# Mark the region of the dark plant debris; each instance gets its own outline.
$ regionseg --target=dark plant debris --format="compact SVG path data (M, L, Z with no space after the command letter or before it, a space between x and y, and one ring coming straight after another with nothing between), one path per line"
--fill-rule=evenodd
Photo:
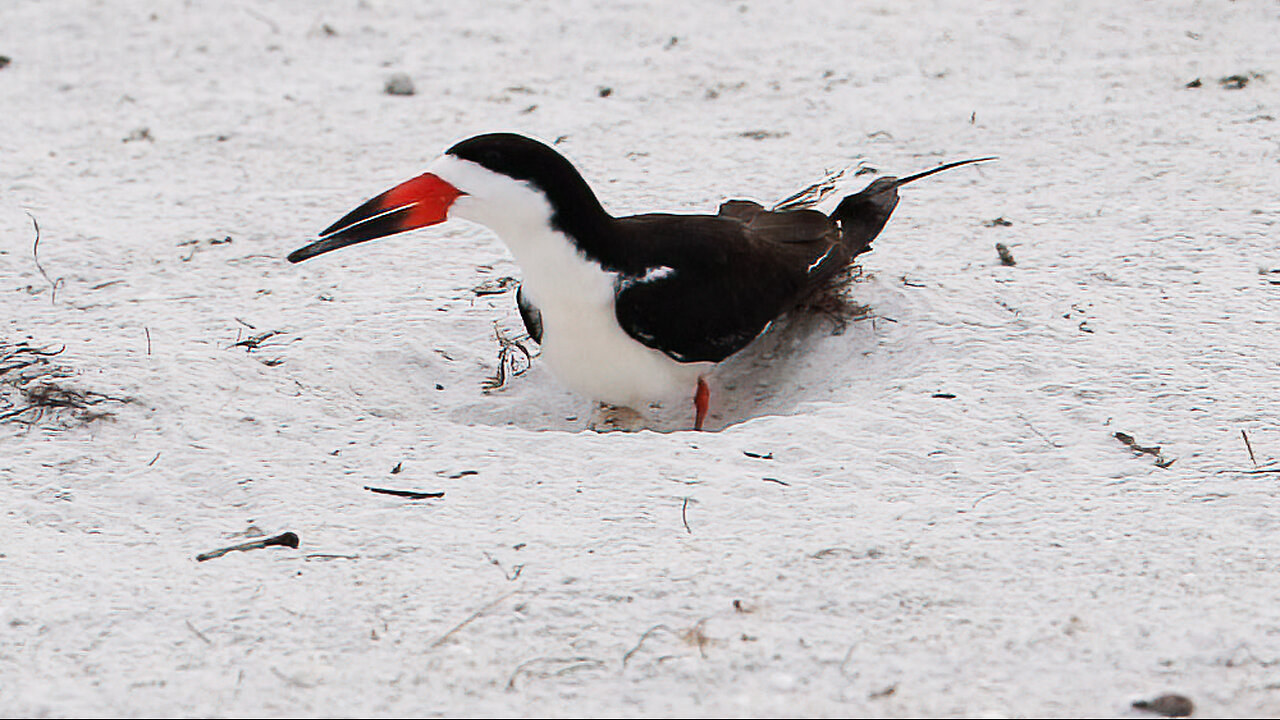
M773 460L775 455L771 452L764 454L757 453L750 451L743 451L743 453L746 457L764 460Z
M63 278L59 277L56 280L50 277L41 264L39 260L38 251L41 238L41 234L38 221L34 215L27 213L33 224L34 234L35 235L32 248L33 260L38 270L42 276L51 286L51 303L56 303L56 293L63 284Z
M1009 227L1013 225L1013 223L1002 216L983 223L985 227Z
M996 243L995 247L1002 265L1007 266L1016 266L1016 261L1008 247L1002 243Z
M445 491L427 492L393 489L380 488L368 486L364 486L364 489L371 492L416 500L423 499L434 499L444 497Z
M1164 469L1169 467L1176 462L1176 458L1171 459L1167 459L1163 456L1160 446L1144 446L1137 443L1133 436L1123 432L1118 431L1114 433L1114 437L1122 443L1138 454L1145 454L1152 455L1155 459L1154 464L1158 467Z
M1247 86L1251 79L1248 75L1236 74L1219 78L1219 83L1222 88L1230 90L1237 89L1242 89Z
M495 374L482 382L482 391L488 393L498 390L506 386L510 378L522 375L531 369L533 354L523 343L531 339L526 333L513 337L505 333L495 322L494 333L499 346L498 355L498 363Z
M505 276L499 278L487 280L473 287L472 292L478 296L484 296L502 294L520 284L517 278L509 276Z
M127 136L122 139L123 143L138 142L154 142L154 138L151 133L149 127L139 127L130 132Z
M10 421L33 425L48 418L58 421L64 428L72 422L85 423L112 416L111 405L131 402L131 398L117 397L77 387L67 381L76 373L51 359L65 351L65 346L55 350L22 342L12 344L0 341L0 421Z
M296 549L299 545L299 538L294 532L286 532L279 535L264 539L218 549L197 555L195 560L202 562L220 557L234 551L246 551L275 546L287 547Z
M1132 703L1133 708L1146 711L1166 717L1187 717L1194 713L1194 704L1187 696L1172 693L1162 695L1151 700L1137 700Z
M0 69L3 69L9 66L12 62L10 57L5 55L0 55Z
M755 140L778 139L786 137L791 133L784 131L772 131L760 129L740 132L737 136L747 139Z
M1189 89L1200 88L1203 84L1201 79L1198 77L1190 81L1185 84L1185 87Z
M1242 428L1241 434L1249 456L1252 463L1256 469L1258 465L1257 460L1246 431Z

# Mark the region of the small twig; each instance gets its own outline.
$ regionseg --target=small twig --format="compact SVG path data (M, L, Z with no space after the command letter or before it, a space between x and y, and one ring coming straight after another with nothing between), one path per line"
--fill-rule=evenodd
M1004 492L1004 489L997 489L984 494L975 500L971 505L971 509L976 509L977 505L983 501L1000 493Z
M33 245L33 259L38 270L51 287L51 303L56 303L56 292L63 283L63 278L59 277L56 281L49 276L40 263L38 257L38 248L41 237L40 229L36 218L32 213L26 212L32 221L35 232L35 239Z
M201 562L218 558L232 551L248 551L273 546L282 546L296 549L299 545L299 538L294 532L287 532L270 538L241 544L207 552L196 556L196 561Z
M665 624L660 624L652 627L643 633L636 645L625 654L622 659L622 666L625 667L629 661L642 647L646 640L659 630L665 631L673 635L678 634Z
M147 465L149 467L153 466L160 456L162 451L158 451L156 454Z
M321 560L342 559L355 560L360 558L356 555L341 554L319 553L305 555L304 559L308 561L314 560Z
M765 477L761 479L766 482L770 482L789 487L791 484L776 478L769 477Z
M144 326L144 330L146 337L147 350L147 354L149 357L152 353L152 346L151 337L149 332L149 328Z
M212 641L192 624L190 620L186 620L186 625L197 637L208 645L213 645Z
M1246 431L1242 428L1241 434L1253 466L1257 469L1257 461Z
M242 7L243 10L250 15L268 25L273 34L280 34L280 26L274 20L250 7Z
M520 664L511 675L506 686L506 690L511 691L515 690L517 678L522 674L531 675L526 669L533 665L543 663L567 664L568 665L552 674L558 676L579 668L588 667L600 667L606 664L602 661L586 657L560 658L540 657L532 659ZM543 672L541 676L546 677L547 673Z
M683 499L681 517L685 528L688 533L692 535L692 532L687 519L687 509L690 498L686 496Z
M1022 419L1029 429L1052 447L1059 448L1063 447L1061 444L1057 443L1046 436L1040 431L1024 416L1020 413L1017 413L1017 416Z
M463 628L512 596L517 591L511 591L484 606L470 615L432 643L429 647L433 649L442 645Z
M378 488L364 485L364 489L376 493L408 498L416 500L421 499L431 499L444 497L445 491L431 492L426 492Z

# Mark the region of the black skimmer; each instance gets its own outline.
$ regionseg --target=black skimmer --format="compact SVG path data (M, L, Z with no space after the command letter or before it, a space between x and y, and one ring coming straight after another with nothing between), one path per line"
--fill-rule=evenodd
M610 216L575 167L551 147L518 134L483 134L455 144L421 174L365 202L320 233L318 240L291 253L287 260L296 263L342 247L459 218L486 225L505 242L524 274L516 302L530 336L541 345L541 356L565 386L590 399L627 409L694 388L695 428L701 431L710 399L705 376L719 362L740 351L778 317L821 288L869 247L897 206L899 186L943 170L992 158L957 161L905 178L883 177L841 200L830 215L805 207L768 210L754 201L734 200L722 204L717 215L644 214L625 217Z

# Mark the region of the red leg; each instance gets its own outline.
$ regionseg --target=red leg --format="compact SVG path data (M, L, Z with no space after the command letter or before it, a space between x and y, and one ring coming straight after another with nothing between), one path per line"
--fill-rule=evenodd
M695 430L701 431L709 408L710 392L709 386L702 377L698 377L694 398L695 412Z

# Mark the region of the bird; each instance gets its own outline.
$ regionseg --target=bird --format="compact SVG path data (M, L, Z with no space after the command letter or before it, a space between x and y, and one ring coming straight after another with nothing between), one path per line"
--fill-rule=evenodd
M904 178L881 177L840 201L829 215L806 206L811 199L800 193L770 210L752 200L727 200L715 215L652 213L616 217L608 213L579 171L555 149L537 140L514 133L488 133L459 141L427 166L426 171L366 201L322 231L317 239L286 256L293 264L352 245L461 218L486 226L504 242L523 274L515 299L522 321L552 373L571 390L606 407L633 408L692 389L694 430L703 430L710 401L708 377L717 364L744 349L774 321L823 288L871 246L897 205L900 186L944 170L993 159L984 157L948 163Z

